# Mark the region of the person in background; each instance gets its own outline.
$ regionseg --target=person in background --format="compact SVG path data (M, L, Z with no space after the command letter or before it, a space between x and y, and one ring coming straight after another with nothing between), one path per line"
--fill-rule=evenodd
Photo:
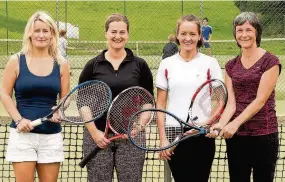
M33 128L31 121L45 116L50 113L55 106L58 98L61 99L69 92L70 86L69 65L65 59L61 56L58 50L58 31L55 22L48 13L42 11L38 11L30 17L26 25L23 40L23 46L21 51L10 58L4 71L2 79L1 97L3 105L12 119L6 156L6 160L12 162L14 172L17 182L34 182L35 172L36 170L40 182L56 182L58 177L60 162L64 162L63 138L61 133L60 116L56 111L50 121ZM12 98L13 90L15 93L16 105Z
M209 26L208 22L208 18L206 17L204 18L203 19L202 33L204 42L204 47L207 51L207 53L210 57L211 53L211 48L210 43L212 39L212 28L213 27Z
M59 48L61 55L65 58L67 58L67 49L68 43L66 33L67 33L66 30L62 29L59 31L60 38L59 39Z
M275 88L278 77L281 71L281 65L278 58L274 55L260 47L261 43L262 27L259 19L253 12L243 12L237 16L233 22L233 34L238 46L241 48L241 54L228 62L225 67L225 80L228 91L228 103L224 112L218 124L214 125L212 129L219 128L221 131L219 135L226 139L228 162L230 177L230 182L243 182L250 181L251 172L253 172L253 182L273 182L279 146L278 137L278 126L275 108Z
M59 40L59 49L62 56L67 60L68 60L67 57L67 52L68 44L67 37L66 35L67 31L63 29L62 28L59 32L60 37ZM72 73L70 69L70 74L72 77ZM71 48L70 46L69 48Z
M157 109L166 110L185 121L189 113L188 109L190 105L192 96L193 96L197 88L209 79L219 79L223 81L221 69L216 59L201 53L197 50L203 45L203 39L201 31L201 26L198 18L193 15L185 15L178 20L176 28L176 41L179 46L180 44L180 52L161 61L156 78L157 96ZM197 182L208 182L208 180L215 152L215 139L202 136L192 137L178 144L173 153L170 149L162 151L159 155L161 160L168 160L168 163L175 181L180 182L190 181ZM162 120L158 120L158 126L161 127L165 121L165 125L176 127L171 121L166 118L166 121ZM161 147L169 145L166 140L162 140ZM159 133L161 138L166 138L163 133ZM165 131L165 129L161 129L160 131Z
M163 51L162 59L164 59L173 55L177 53L178 51L178 47L176 43L175 42L176 38L175 35L171 34L168 36L168 40L169 42L164 46Z
M107 40L107 49L102 51L98 56L90 60L85 66L80 75L79 83L96 79L104 82L111 88L113 99L122 91L133 86L139 86L144 88L150 92L153 96L153 79L152 74L145 60L135 56L131 50L125 47L129 37L129 22L126 16L119 14L112 14L107 19L105 23L105 36ZM97 156L92 159L87 165L88 177L88 181L97 182L112 182L115 167L116 171L118 182L124 182L128 181L133 182L138 182L142 181L143 168L145 157L145 152L137 148L127 139L123 139L110 142L107 138L115 135L111 131L106 139L104 132L106 124L106 115L104 115L95 122L87 123L84 132L83 145L84 155L87 155L96 147L104 148L104 150L100 150Z

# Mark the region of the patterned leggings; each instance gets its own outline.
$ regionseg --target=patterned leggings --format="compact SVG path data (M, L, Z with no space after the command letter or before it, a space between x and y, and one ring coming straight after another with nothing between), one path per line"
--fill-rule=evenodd
M115 166L117 177L119 182L142 182L142 174L145 157L145 152L135 147L130 141L126 140L115 140L105 149L98 152L98 154L92 159L91 159L87 165L88 178L88 182L112 182L114 171ZM88 154L96 147L96 143L95 143L87 129L85 127L84 134L84 138L83 147L84 155Z

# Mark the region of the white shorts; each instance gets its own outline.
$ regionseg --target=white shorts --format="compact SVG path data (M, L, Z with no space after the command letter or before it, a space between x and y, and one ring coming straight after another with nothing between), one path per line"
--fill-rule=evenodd
M6 156L6 160L12 162L38 161L36 163L46 163L63 162L64 159L63 137L61 133L51 134L24 133L18 133L15 128L10 128L10 132L7 150Z

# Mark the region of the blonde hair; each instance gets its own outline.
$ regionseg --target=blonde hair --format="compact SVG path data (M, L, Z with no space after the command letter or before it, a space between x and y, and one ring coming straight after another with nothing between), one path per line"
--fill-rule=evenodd
M60 63L64 60L59 51L59 45L58 47L59 41L59 35L57 27L54 21L50 15L46 12L42 11L38 11L32 15L29 19L26 25L24 34L23 39L23 43L21 52L28 55L31 54L32 50L32 47L31 36L33 32L34 25L36 21L41 21L45 23L50 27L51 33L53 37L51 40L48 50L49 55L53 57L54 59Z

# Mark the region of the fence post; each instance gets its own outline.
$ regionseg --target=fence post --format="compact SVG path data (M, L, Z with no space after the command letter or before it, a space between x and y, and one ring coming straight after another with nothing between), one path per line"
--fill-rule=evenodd
M65 29L67 32L67 0L65 2Z
M164 161L164 182L171 182L171 172L167 161Z
M185 1L181 0L181 7L182 17L184 13L184 2Z
M138 57L139 55L139 43L140 42L136 41L136 53Z
M59 20L58 15L59 17L58 13L59 15L58 10L59 12L58 4L58 0L56 0L56 17L57 27L59 30Z
M126 17L126 0L124 0L124 14Z
M6 33L6 37L7 41L6 46L7 51L6 49L7 53L6 51L8 57L9 53L9 41L8 43L9 35L8 20L8 0L6 0L6 31L7 29Z
M200 17L202 20L203 16L203 2L202 1L204 0L200 0Z

